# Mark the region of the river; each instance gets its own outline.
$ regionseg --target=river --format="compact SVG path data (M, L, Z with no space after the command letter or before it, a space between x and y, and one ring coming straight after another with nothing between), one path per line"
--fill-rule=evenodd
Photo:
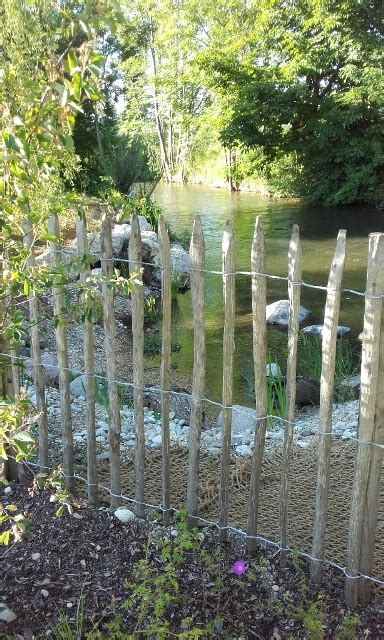
M177 235L190 237L194 216L200 214L204 233L206 252L206 269L221 270L221 246L223 229L228 218L232 221L235 239L236 267L237 271L249 271L251 244L256 216L261 215L266 238L267 273L286 277L289 239L293 224L299 224L303 258L303 281L317 285L326 285L338 230L347 229L347 255L342 287L364 291L365 287L368 240L368 233L376 231L384 231L384 212L362 207L323 208L295 201L269 199L253 193L235 192L201 186L187 186L159 184L155 190L154 200L162 206L171 229ZM206 397L220 401L222 380L222 341L223 319L222 282L220 275L206 274L206 338L207 344ZM234 390L236 403L248 404L245 378L252 379L252 341L251 280L249 276L236 276L236 309ZM178 295L173 304L172 317L172 339L181 345L181 350L173 354L173 365L182 376L191 377L193 365L193 333L191 291ZM339 323L351 328L349 343L356 349L358 335L362 329L364 307L362 298L348 293L343 293ZM324 312L325 292L302 287L301 303L312 312L305 324L321 324ZM270 361L277 361L284 372L286 356L286 335L273 328L268 329L268 348ZM268 303L287 297L287 284L283 282L269 279L267 285ZM306 358L302 352L300 358Z

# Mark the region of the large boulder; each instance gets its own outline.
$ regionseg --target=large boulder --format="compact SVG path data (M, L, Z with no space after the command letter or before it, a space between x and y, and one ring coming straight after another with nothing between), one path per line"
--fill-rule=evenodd
M74 247L69 249L64 249L61 253L61 265L65 272L67 278L69 282L75 282L79 277L79 259L77 251ZM53 269L54 265L54 251L50 248L48 248L35 258L37 266Z
M266 319L268 323L273 324L277 324L283 326L288 326L289 316L289 300L279 300L271 304L266 307ZM299 312L299 321L302 322L310 315L310 311L300 305Z
M251 408L239 405L233 405L232 410L232 434L241 434L247 431L252 432L255 428L257 418L255 410ZM223 426L223 409L219 414L217 421L217 426L220 431Z
M302 334L309 335L315 337L322 337L323 331L323 325L308 325L302 329ZM351 328L345 326L337 326L337 337L341 337L351 332Z
M115 224L112 230L112 256L115 258L122 257L128 245L131 228L129 224L124 223L122 224ZM93 257L95 263L101 260L101 239L100 234L87 233L88 240L89 252Z
M187 289L190 285L190 270L191 266L190 257L187 251L179 244L174 244L170 249L172 268L172 280L175 281L180 289Z
M44 376L44 381L46 386L59 386L59 370L58 366L57 355L53 353L47 352L43 352L41 355L41 360L42 368ZM26 374L32 378L34 377L34 369L32 360L26 360ZM70 378L74 377L69 371Z
M170 412L174 413L176 418L184 420L189 425L192 402L192 397L187 390L177 387L172 387L169 396L169 404ZM161 391L156 388L148 388L144 393L144 405L155 411L161 412Z
M311 378L302 376L298 376L296 383L296 403L300 405L319 405L320 401L320 383L318 380Z

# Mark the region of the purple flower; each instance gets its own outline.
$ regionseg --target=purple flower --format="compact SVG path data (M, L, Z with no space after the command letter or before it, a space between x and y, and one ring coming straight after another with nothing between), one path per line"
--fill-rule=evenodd
M234 573L238 576L242 576L247 570L247 564L242 560L238 560L233 564L232 569L233 573Z

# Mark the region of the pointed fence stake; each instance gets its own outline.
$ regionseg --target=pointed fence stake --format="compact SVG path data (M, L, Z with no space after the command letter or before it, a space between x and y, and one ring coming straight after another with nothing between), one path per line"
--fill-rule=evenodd
M192 402L190 424L189 462L188 468L187 497L186 505L190 524L194 524L197 512L198 500L199 472L199 458L202 418L202 402L205 386L205 369L206 357L205 334L204 297L204 279L205 251L204 240L200 217L196 216L194 223L190 247L191 269L191 287L194 329L194 360L192 390Z
M351 607L356 606L358 593L363 523L369 478L375 420L375 412L377 397L380 350L380 336L384 287L384 233L374 233L369 236L368 262L362 352L359 430L351 502L349 528L347 556L347 575L345 588L346 604ZM371 509L373 505L368 504L366 508Z
M103 304L104 336L104 342L108 383L109 417L110 480L111 499L110 504L112 511L121 505L121 479L120 456L120 440L121 426L120 403L116 375L116 342L114 300L114 294L112 289L109 285L114 273L112 246L112 238L111 221L107 213L102 219L101 242L101 265L103 280L102 288Z
M340 230L338 235L335 252L331 266L329 275L322 336L322 363L320 387L320 432L318 450L318 469L312 550L311 571L311 579L316 584L320 584L323 576L323 562L325 555L325 542L330 481L330 467L332 432L332 413L334 390L337 343L337 329L339 318L341 291L341 285L345 261L346 239L346 230Z
M289 487L289 477L290 461L294 430L296 390L297 349L299 330L299 322L301 287L302 263L302 257L298 225L293 225L288 255L288 289L289 305L287 370L286 395L285 428L284 436L280 494L280 535L281 541L280 568L285 569L287 558L287 538Z
M233 383L234 352L235 348L234 332L235 324L235 250L232 226L228 220L224 233L222 247L223 289L224 301L224 325L223 348L223 393L222 397L223 409L222 444L221 471L221 478L219 498L219 537L221 541L226 541L228 530L228 500L230 469L231 435L232 423Z
M86 222L85 218L79 218L76 224L77 240L79 256L81 264L80 274L80 278L84 291L82 297L82 302L85 313L83 331L85 377L86 414L87 448L87 464L88 498L90 504L97 505L98 501L98 480L97 457L96 434L95 399L95 373L94 350L94 332L92 314L92 285L90 281L91 273L90 267L87 256L89 251L87 233Z
M172 303L171 294L171 267L170 244L168 235L163 216L160 216L158 224L162 274L162 343L161 366L161 389L162 393L161 397L162 423L162 451L163 455L162 466L162 486L163 520L164 525L168 526L170 522L170 444L169 411L170 371L171 361L171 307Z
M136 503L135 510L137 516L142 518L145 514L144 497L145 471L145 441L143 396L144 374L144 296L142 280L142 249L141 236L138 216L134 214L131 220L131 233L129 243L130 274L136 274L131 295L132 303L133 365L133 383L135 434L136 441L135 448L135 499Z
M31 349L33 364L35 392L36 392L36 406L38 415L39 433L38 460L41 472L48 472L48 425L45 395L45 387L44 374L41 361L40 336L39 326L40 318L38 298L36 292L32 290L29 294L29 302ZM29 219L26 219L24 226L24 237L23 242L25 247L29 250L28 267L32 269L35 267L35 254L32 225Z
M255 398L256 420L254 442L254 449L252 462L247 533L247 552L254 554L257 548L257 541L255 537L258 531L258 520L261 477L261 471L264 453L266 428L267 424L267 393L266 370L267 348L266 303L266 290L265 245L264 233L261 219L258 215L256 220L251 255L252 285L253 335L253 350L255 385Z

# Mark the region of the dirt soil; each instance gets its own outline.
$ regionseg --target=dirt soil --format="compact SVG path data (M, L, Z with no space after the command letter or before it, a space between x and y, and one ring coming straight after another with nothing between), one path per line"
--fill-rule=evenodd
M166 538L174 544L174 530L161 527L152 515L152 521L132 520L124 525L104 507L98 510L78 506L73 517L66 512L60 519L54 516L56 505L50 502L51 493L44 491L32 491L22 487L12 487L12 494L2 497L28 513L33 526L33 538L7 548L2 559L1 598L18 617L12 624L0 623L0 637L18 639L53 637L52 628L62 611L73 626L78 618L79 602L84 609L84 630L81 637L95 637L95 625L109 638L117 637L108 629L108 623L121 613L124 633L132 634L137 626L138 607L120 608L133 591L126 585L133 580L133 566L146 556L153 575L162 570L158 543ZM291 640L305 638L384 638L384 612L377 602L358 612L359 622L352 635L341 635L343 620L350 620L351 612L344 606L343 577L333 570L327 569L321 592L314 591L309 582L307 564L297 558L285 574L278 569L278 555L261 549L256 558L248 561L247 572L240 577L233 574L231 567L234 562L245 557L244 540L235 536L221 549L214 530L202 529L205 539L198 550L185 551L183 559L175 571L179 589L177 601L170 604L164 616L170 625L169 639L183 630L182 619L193 615L195 628L201 629L209 622L215 621L211 633L205 632L202 637L241 639L258 639ZM307 634L312 617L307 613L314 600L324 613L323 636ZM152 633L145 637L156 638L160 636ZM126 638L140 637L140 632Z

